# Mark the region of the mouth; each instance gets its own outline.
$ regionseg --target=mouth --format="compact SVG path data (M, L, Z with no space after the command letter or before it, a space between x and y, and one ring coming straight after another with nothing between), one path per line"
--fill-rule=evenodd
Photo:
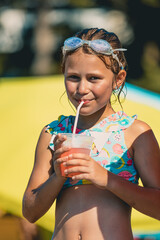
M85 99L82 99L78 100L79 105L82 101L84 102L83 105L84 105L91 102L92 100Z

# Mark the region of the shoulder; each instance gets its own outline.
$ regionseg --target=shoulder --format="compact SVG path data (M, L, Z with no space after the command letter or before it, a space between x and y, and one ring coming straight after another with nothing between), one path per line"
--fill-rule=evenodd
M140 120L134 119L134 120L130 126L125 130L125 137L127 145L127 146L132 148L133 150L139 146L146 141L146 140L154 137L154 135L150 126L145 122Z
M139 120L136 119L131 126L131 130L133 131L138 135L139 135L147 131L151 130L151 128L146 122Z
M37 152L37 149L42 149L40 150L44 149L48 149L48 146L50 142L51 138L51 134L49 134L48 130L47 132L48 125L46 125L46 127L45 125L41 131L37 144L36 150Z
M131 137L133 142L145 133L150 131L151 132L152 130L150 126L145 122L140 120L135 119L135 120L132 125L128 128L128 133Z
M150 148L151 145L157 145L158 142L157 141L153 132L151 128L146 122L139 120L135 120L133 124L131 126L129 130L131 132L129 132L132 138L133 146L135 148L140 147L145 148L143 147L148 148L146 147Z

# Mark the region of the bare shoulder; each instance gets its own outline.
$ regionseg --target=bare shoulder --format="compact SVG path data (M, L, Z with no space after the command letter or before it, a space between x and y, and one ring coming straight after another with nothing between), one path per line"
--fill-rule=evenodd
M39 164L47 165L47 162L51 160L53 152L52 154L52 152L50 148L49 149L49 145L51 140L52 135L46 131L46 127L47 129L46 125L42 130L39 137L36 148L35 155L35 165L38 166L39 166Z
M130 130L135 132L135 134L139 135L147 131L152 130L150 126L145 122L140 120L135 120L132 125L131 124Z
M138 144L142 145L143 143L144 145L145 146L152 143L152 144L156 143L157 145L157 141L151 127L145 122L140 120L135 120L133 124L131 126L129 132L130 130L130 134L132 137L133 146L136 146Z
M46 131L47 127L46 125L45 128L44 126L40 134L37 145L37 148L39 148L43 149L47 147L48 148L49 143L51 139L51 134Z
M28 189L35 188L38 186L40 186L43 182L47 180L50 175L51 175L53 171L52 156L53 158L51 150L49 149L49 145L51 138L52 135L46 131L46 125L42 130L39 137L36 148L35 155L34 165L29 182Z
M132 125L128 128L126 129L125 134L125 138L128 144L128 146L132 146L133 148L133 145L131 144L135 143L136 139L140 139L138 138L143 135L147 132L152 132L152 130L150 126L145 122L140 120L135 120Z
M43 137L47 138L51 138L51 134L47 131L47 125L45 125L42 129L40 135L40 137L42 137L45 138Z

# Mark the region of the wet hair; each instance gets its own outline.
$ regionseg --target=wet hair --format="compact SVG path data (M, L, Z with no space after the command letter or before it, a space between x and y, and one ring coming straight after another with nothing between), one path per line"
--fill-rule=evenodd
M121 45L121 43L118 37L115 33L106 31L105 29L101 28L91 28L87 29L84 29L73 36L81 38L83 40L89 40L102 39L107 41L108 42L109 42L113 49L119 48L123 47ZM100 58L104 63L107 68L111 70L114 74L118 74L121 69L118 63L112 56L113 55L107 56L103 54L99 53L98 53L93 50L86 44L84 44L81 48L83 52L89 54L93 54ZM124 69L127 70L127 62L123 52L122 51L118 51L114 53L116 53L120 62L122 63ZM65 68L65 64L67 57L77 51L79 49L75 49L75 50L68 51L63 55L62 64L62 71L64 74ZM123 83L119 89L115 91L113 91L113 94L117 97L118 101L120 104L121 105L120 99L120 95L122 91L125 84L125 82L123 82ZM109 63L106 61L107 57L110 61L110 63ZM125 93L123 91L124 95L125 97Z

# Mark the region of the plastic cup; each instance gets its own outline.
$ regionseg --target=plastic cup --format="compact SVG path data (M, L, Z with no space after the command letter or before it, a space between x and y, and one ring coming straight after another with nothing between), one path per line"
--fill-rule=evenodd
M62 146L65 146L70 147L72 148L68 151L61 154L61 157L64 157L69 155L73 153L84 153L90 155L90 153L94 137L90 136L81 135L79 134L66 133L62 134L67 136L67 139L63 142ZM67 167L62 164L64 163L60 164L61 175L65 177L70 177L80 174L78 173L71 173L67 175L64 174L64 170L72 167L70 166L71 167L67 166Z

